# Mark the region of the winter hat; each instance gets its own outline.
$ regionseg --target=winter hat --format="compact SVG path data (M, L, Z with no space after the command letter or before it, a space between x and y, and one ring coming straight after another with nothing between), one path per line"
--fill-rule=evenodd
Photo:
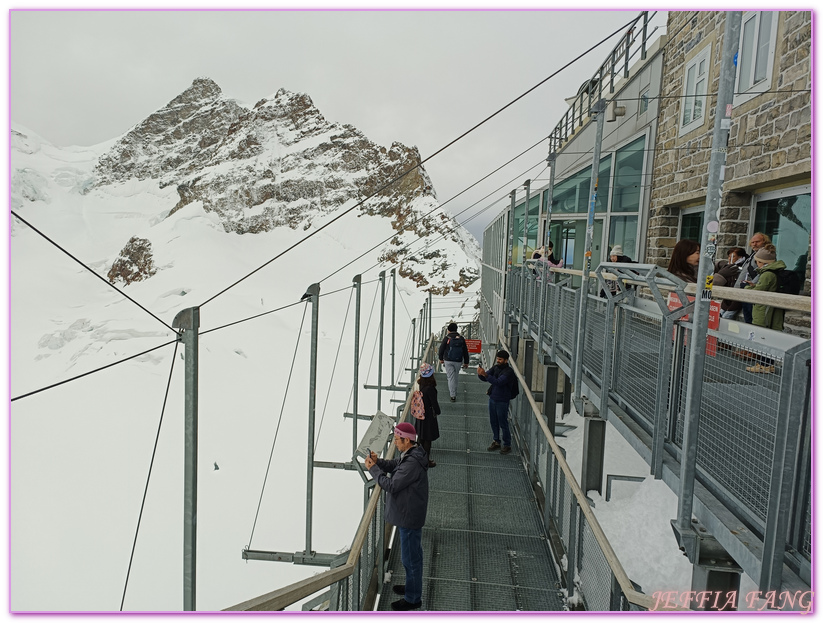
M421 377L427 378L432 376L433 372L433 367L427 363L423 363L420 367L420 373Z
M621 245L616 245L612 247L612 249L610 255L616 255L620 256L623 255L623 250Z
M756 252L755 258L757 260L773 262L776 258L775 247L772 245L767 245Z
M455 323L453 322L448 325L447 330L450 332L456 332L458 329L458 325Z
M497 352L496 357L508 360L510 356L508 352L504 350L501 350Z
M399 437L408 439L412 441L416 441L416 432L414 427L411 423L403 422L395 426L394 431L394 435Z

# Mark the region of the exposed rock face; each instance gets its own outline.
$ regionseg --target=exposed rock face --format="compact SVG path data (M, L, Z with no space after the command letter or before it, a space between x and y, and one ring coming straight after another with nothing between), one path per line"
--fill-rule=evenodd
M98 185L116 184L133 178L158 180L161 187L175 185L180 198L170 215L198 201L207 212L217 213L226 231L243 234L265 232L277 227L310 229L316 217L353 206L370 195L375 195L358 207L360 216L388 217L398 236L410 231L420 238L445 236L473 257L479 256L479 249L467 247L469 238L451 230L460 229L452 218L439 209L427 172L418 165L421 159L417 149L395 143L387 149L372 142L353 126L328 122L314 105L309 96L280 89L271 99L262 99L249 110L224 97L218 85L206 78L198 78L187 90L131 130L99 160L95 170ZM397 236L381 258L400 264L400 272L415 279L421 286L429 283L418 258L410 258ZM445 292L468 285L479 276L474 262L470 262L457 284L439 284ZM424 270L430 279L432 261L428 261ZM442 253L434 249L429 260Z
M113 284L121 280L126 286L133 282L147 279L155 274L157 270L154 264L150 240L136 237L131 238L121 251L119 256L114 262L107 275L108 280Z

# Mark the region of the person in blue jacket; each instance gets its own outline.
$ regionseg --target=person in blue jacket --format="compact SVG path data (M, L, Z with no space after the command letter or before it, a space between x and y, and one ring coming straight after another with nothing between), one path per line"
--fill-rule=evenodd
M497 352L495 365L488 372L478 365L477 374L480 379L491 384L489 395L489 408L490 422L493 435L493 442L486 450L491 451L499 449L501 454L508 454L511 450L511 436L508 421L508 410L509 402L517 393L517 379L513 370L508 364L509 353L503 349ZM501 430L502 432L502 449L501 446Z
M366 457L365 464L371 475L385 492L385 521L397 527L400 536L401 558L406 574L406 585L395 585L392 591L405 597L390 604L393 610L412 610L422 607L422 585L423 565L422 530L426 518L429 492L427 471L429 459L425 451L416 442L415 426L403 421L394 428L394 443L401 456L397 459L391 460L379 459L373 451Z

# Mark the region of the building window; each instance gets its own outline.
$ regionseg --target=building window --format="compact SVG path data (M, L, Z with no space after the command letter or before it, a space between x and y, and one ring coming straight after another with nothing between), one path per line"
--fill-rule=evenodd
M591 166L590 166L554 186L552 201L552 213L587 213L591 196ZM601 159L598 174L598 186L595 207L595 212L605 212L609 194L611 165L611 155Z
M684 72L684 86L682 102L682 111L679 135L684 134L702 126L705 119L706 96L709 74L711 44L686 64Z
M703 232L703 226L704 208L700 207L692 211L681 213L680 233L679 240L687 239L692 240L700 244L702 240Z
M647 87L640 91L639 102L639 106L638 115L643 115L648 110L649 106L649 95L650 87Z
M640 205L641 191L643 184L643 167L645 151L645 136L640 137L617 151L612 198L611 211L616 212L639 212Z
M737 72L734 105L739 104L762 92L769 90L771 83L772 69L774 60L778 13L765 11L745 13L742 20L741 31L737 60Z
M764 194L756 197L754 231L764 233L769 236L776 248L777 259L783 261L788 269L795 271L805 280L811 231L811 192L796 188L792 190Z

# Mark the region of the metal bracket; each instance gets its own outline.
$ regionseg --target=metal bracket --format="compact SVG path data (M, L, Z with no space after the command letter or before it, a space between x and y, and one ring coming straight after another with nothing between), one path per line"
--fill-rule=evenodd
M349 551L342 554L328 554L313 552L308 553L304 552L296 552L292 553L284 552L274 552L258 550L252 550L245 548L242 552L242 558L245 560L260 560L265 561L288 562L295 564L299 564L317 566L334 567L339 566L344 563L348 559Z

